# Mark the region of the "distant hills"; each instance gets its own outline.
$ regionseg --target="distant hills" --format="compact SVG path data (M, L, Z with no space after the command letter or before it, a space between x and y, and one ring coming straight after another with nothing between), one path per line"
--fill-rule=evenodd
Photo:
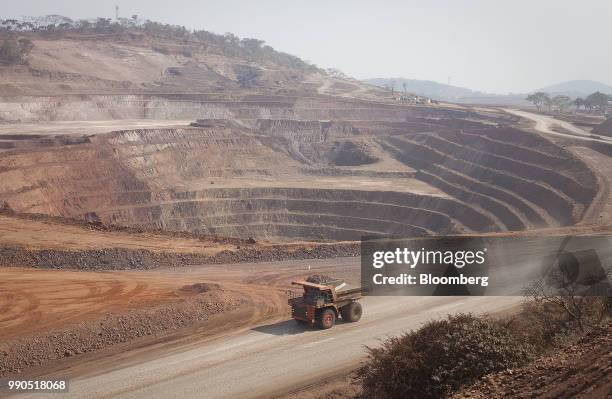
M432 98L437 100L461 103L486 104L525 105L528 103L523 99L527 96L521 94L515 95L499 95L475 91L468 88L460 87L427 80L420 80L400 78L373 78L364 80L365 83L385 88L389 88L393 86L395 90L400 92L404 90L404 84L407 92Z
M364 80L364 82L370 84L381 87L389 87L394 86L395 91L403 91L405 83L407 92L442 100L460 99L466 97L474 97L483 95L483 93L477 92L466 88L449 85L427 80L420 80L400 78L374 78Z
M525 101L526 93L510 94L504 95L480 92L467 88L454 86L427 80L420 80L400 78L373 78L364 80L365 83L385 88L389 88L393 86L396 91L403 91L405 86L407 92L428 97L439 100L463 103L486 104L523 105L529 104ZM572 97L585 97L592 93L599 91L608 94L612 94L612 86L600 82L588 80L574 80L544 87L533 91L542 91L552 95L563 94Z
M541 91L552 94L564 94L573 97L583 97L598 91L607 94L612 94L612 86L600 82L589 80L574 80L560 83L553 85L547 86L536 91Z

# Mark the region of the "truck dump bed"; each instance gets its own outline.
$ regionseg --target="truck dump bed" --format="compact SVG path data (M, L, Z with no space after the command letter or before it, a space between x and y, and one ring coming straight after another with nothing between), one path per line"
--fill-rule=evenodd
M362 292L361 288L354 288L345 290L337 291L336 292L337 301L338 300L340 301L352 299L357 299L361 298L362 294Z

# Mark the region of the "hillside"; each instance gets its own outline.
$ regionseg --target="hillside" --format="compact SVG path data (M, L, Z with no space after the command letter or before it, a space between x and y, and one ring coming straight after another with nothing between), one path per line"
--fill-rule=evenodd
M568 345L558 352L539 359L525 367L488 375L475 385L466 389L452 398L459 399L470 398L475 399L496 397L519 398L609 398L612 385L612 325L599 331L591 333L573 345Z
M605 121L599 125L594 128L592 132L599 135L608 136L612 137L612 118L610 118Z
M376 90L352 80L332 76L325 71L294 56L275 50L260 40L248 38L241 39L231 34L219 35L204 31L191 32L182 27L149 22L134 26L127 23L113 23L99 18L95 23L84 21L52 25L48 28L39 27L41 21L6 24L7 20L0 24L0 44L7 42L18 48L20 40L29 40L33 45L21 59L0 60L0 95L115 94L186 93L293 94L306 95L359 93L365 96ZM65 21L58 16L43 21Z

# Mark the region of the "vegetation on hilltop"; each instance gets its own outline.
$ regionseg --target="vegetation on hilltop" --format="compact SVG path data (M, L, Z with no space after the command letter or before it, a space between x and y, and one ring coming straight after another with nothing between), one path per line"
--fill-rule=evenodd
M183 26L160 23L148 20L142 21L135 16L129 19L123 18L114 21L107 18L98 18L94 20L82 20L74 21L68 18L59 16L48 16L47 21L52 23L40 22L36 23L11 19L0 20L0 37L4 37L7 49L2 55L2 62L6 64L18 64L24 62L26 53L21 53L21 47L15 44L18 36L35 36L52 39L59 38L69 34L126 36L135 39L142 36L173 41L181 44L180 49L167 48L158 46L156 50L162 52L180 51L183 56L190 56L192 50L198 49L205 50L209 53L231 57L235 57L258 63L270 63L283 67L306 72L323 72L321 69L295 56L275 50L262 40L251 38L240 38L233 34L229 33L222 35L202 30L189 30Z
M609 102L612 101L612 96L599 92L592 93L585 98L579 97L572 100L568 95L558 95L551 97L548 93L542 92L537 92L527 96L526 100L534 104L539 111L545 110L563 112L571 105L575 106L577 111L578 110L583 107L586 111L593 112L604 112Z

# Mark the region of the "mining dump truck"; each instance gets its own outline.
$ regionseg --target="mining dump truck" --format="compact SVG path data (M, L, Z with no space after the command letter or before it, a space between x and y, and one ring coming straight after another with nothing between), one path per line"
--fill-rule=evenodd
M292 317L299 322L323 329L330 329L334 324L340 315L345 322L356 322L361 318L362 310L361 304L356 301L362 297L361 288L346 289L346 284L338 280L332 280L321 284L304 281L293 281L292 285L303 286L303 295L289 298L288 302L291 307L292 313Z

